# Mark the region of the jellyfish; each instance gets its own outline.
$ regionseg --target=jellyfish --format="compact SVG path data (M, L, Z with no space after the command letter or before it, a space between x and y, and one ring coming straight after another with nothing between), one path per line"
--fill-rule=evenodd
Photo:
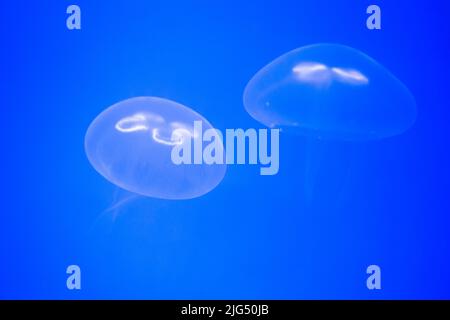
M301 148L304 153L303 191L307 202L314 200L317 185L323 185L320 177L335 177L335 179L327 178L328 182L340 180L342 185L350 170L357 145L348 142L376 140L401 134L410 128L415 121L417 112L414 98L406 86L384 67L369 56L353 48L338 44L314 44L293 50L275 59L255 74L244 89L243 100L245 109L254 119L271 128L278 128L296 143L296 149ZM336 197L342 186L339 184L324 194L323 188L320 197L315 198L319 204L326 198Z
M254 119L271 128L279 128L283 131L327 139L348 140L369 140L385 138L403 133L414 124L416 116L416 107L414 98L405 85L384 67L366 54L347 46L336 44L315 44L295 49L277 58L257 72L245 88L243 100L245 108Z
M208 164L204 163L192 165L176 164L171 159L172 148L190 138L194 144L196 139L203 143L202 137L194 128L194 121L201 121L205 129L213 128L211 124L202 116L186 106L166 99L155 97L136 97L116 103L99 114L90 125L85 136L85 152L90 163L96 171L113 184L131 193L114 205L126 202L136 195L169 200L188 199L199 197L214 189L222 180L226 171L226 164Z

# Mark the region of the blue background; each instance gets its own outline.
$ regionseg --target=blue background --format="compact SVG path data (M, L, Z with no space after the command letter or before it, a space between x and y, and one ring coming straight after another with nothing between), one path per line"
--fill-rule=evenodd
M208 299L316 299L377 298L409 299L450 298L449 171L448 76L450 71L448 5L445 1L274 1L75 1L82 9L82 31L69 31L66 27L68 1L3 1L0 8L2 141L0 223L0 298L46 298L69 299L87 298ZM229 166L226 177L216 189L201 198L185 201L139 199L128 203L112 214L103 211L124 195L102 177L88 164L83 147L85 130L99 112L116 102L133 96L152 95L168 98L195 109L219 129L263 127L244 111L241 95L248 80L263 66L281 54L298 47L319 42L342 43L361 50L382 63L409 87L416 99L419 113L414 127L402 135L379 141L359 143L326 142L282 134L279 175L260 176L258 166ZM382 9L382 30L372 32L365 27L367 5L377 3ZM66 287L66 266L77 263L82 269L82 291L69 291ZM366 287L366 267L374 263L382 268L382 290L369 291Z

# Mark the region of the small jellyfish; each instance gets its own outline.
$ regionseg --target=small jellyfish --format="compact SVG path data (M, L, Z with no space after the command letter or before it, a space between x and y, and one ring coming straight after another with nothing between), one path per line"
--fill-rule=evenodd
M317 44L299 48L282 55L261 69L249 82L244 91L244 105L248 113L256 120L267 126L315 137L348 140L367 140L384 138L402 133L412 126L416 117L416 107L414 98L405 85L380 64L362 52L346 46L335 44Z
M226 170L226 164L175 164L170 157L173 147L183 142L183 139L191 139L193 143L203 143L201 135L194 129L194 121L201 121L204 129L212 128L211 124L202 116L189 108L178 103L165 99L154 97L136 97L119 102L103 111L90 125L85 136L85 152L92 166L104 177L117 186L130 192L145 196L164 199L188 199L202 196L216 187L224 177Z

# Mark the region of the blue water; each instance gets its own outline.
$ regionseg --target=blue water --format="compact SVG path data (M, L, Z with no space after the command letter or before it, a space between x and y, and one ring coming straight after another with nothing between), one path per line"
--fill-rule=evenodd
M366 29L366 1L198 1L76 1L82 11L82 30L68 31L65 24L67 2L44 1L4 3L0 9L2 104L2 193L0 231L0 298L172 298L258 298L277 299L322 298L450 298L448 189L450 180L448 143L450 136L448 121L449 27L445 13L450 5L439 1L376 1L382 11L382 30ZM314 43L339 43L361 50L392 72L414 95L418 112L414 125L404 133L386 139L359 142L315 140L308 136L280 135L280 173L261 177L258 166L230 165L222 182L213 190L200 198L182 201L131 197L99 175L91 166L84 152L84 136L89 125L100 112L118 101L137 96L159 96L193 108L218 128L265 128L245 111L242 100L244 88L257 71L285 52ZM66 266L77 263L82 271L82 290L66 290ZM382 269L382 290L369 291L366 287L366 268L373 263Z

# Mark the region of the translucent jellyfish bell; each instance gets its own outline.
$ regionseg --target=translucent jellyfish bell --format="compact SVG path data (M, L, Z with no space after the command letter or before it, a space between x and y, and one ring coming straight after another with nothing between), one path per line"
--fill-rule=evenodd
M334 44L317 44L296 49L279 57L260 70L249 82L244 91L244 105L248 113L255 119L268 127L279 128L307 135L327 138L349 140L363 140L383 138L399 134L405 131L414 123L416 116L416 107L414 98L405 85L380 64L360 51L346 46Z
M186 199L198 197L214 189L224 177L226 170L226 164L173 164L171 157L172 148L186 139L191 139L193 144L202 142L201 132L194 131L194 121L201 121L203 131L212 128L211 124L199 114L189 108L170 100L154 97L138 97L122 101L104 110L90 125L85 136L85 150L90 163L101 175L114 184L128 191L141 195L158 198L169 199ZM223 148L221 140L219 145Z

